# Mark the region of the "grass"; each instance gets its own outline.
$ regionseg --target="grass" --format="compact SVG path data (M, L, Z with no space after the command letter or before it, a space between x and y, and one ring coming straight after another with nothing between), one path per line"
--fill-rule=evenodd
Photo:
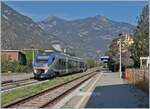
M1 93L1 102L2 106L5 104L10 103L15 100L23 98L23 97L31 95L45 89L49 87L53 87L57 85L61 84L65 82L73 79L85 74L86 73L78 73L74 74L66 76L61 77L57 77L48 81L49 82L46 82L39 84L31 86L24 87L19 89L15 89L15 90L9 92L5 92Z

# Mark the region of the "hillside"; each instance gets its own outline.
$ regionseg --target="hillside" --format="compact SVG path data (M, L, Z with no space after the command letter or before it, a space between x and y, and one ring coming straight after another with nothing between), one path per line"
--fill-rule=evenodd
M86 53L86 55L94 57L96 57L99 55L97 54L102 54L107 50L110 43L119 33L124 32L132 32L132 31L134 28L134 26L130 24L122 22L119 22L113 21L103 16L98 16L100 15L92 17L69 21L59 18L55 16L51 16L40 22L38 22L39 25L45 32L50 33L55 35L64 42L68 44L70 48L76 51L77 51L83 55L83 53Z

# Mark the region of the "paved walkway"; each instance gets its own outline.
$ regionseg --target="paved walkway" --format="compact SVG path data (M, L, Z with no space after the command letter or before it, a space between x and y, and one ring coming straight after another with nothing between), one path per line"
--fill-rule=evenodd
M97 96L91 96L88 101L86 105L87 108L94 108L92 107L98 108L102 107L107 108L111 108L109 107L116 108L125 108L130 107L134 108L139 107L145 107L148 102L148 95L147 95L140 90L135 87L131 86L132 85L127 84L127 82L120 79L118 74L108 73L104 73L102 77L97 83L95 89L93 90L93 94L95 93L99 93L99 95Z
M88 81L81 86L72 93L66 97L59 103L54 107L57 108L63 107L66 108L100 108L128 108L148 107L149 100L148 95L143 92L135 87L132 86L126 83L128 82L123 80L119 78L119 74L117 73L98 73L94 78Z

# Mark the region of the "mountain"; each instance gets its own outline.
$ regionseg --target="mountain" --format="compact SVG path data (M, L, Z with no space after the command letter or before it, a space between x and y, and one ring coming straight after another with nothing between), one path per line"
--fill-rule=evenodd
M130 24L122 22L119 22L113 21L103 16L97 15L99 16L90 17L76 20L72 20L70 21L59 18L55 16L50 16L44 20L39 22L38 23L41 28L47 33L50 33L57 36L61 40L69 45L68 47L77 52L81 55L87 55L95 58L100 54L104 54L104 53L108 48L108 47L111 42L119 33L124 32L132 32L134 28L134 26Z
M6 3L1 2L1 26L2 24L1 33L2 37L1 38L2 43L1 45L2 49L16 49L33 48L52 48L51 45L51 41L54 37L55 36L46 33L39 27L37 23L36 23L30 18L19 13L5 4Z
M2 49L13 49L36 48L40 49L41 48L45 49L54 48L61 49L59 48L65 49L72 54L74 53L81 57L89 56L93 57L97 57L99 54L103 54L107 49L109 45L113 38L114 38L121 32L131 32L134 28L134 26L127 23L113 21L103 16L97 16L81 19L69 21L59 18L55 16L51 16L40 22L35 22L30 18L21 14L5 4L5 3L1 2L1 31L2 29L1 36L2 34L1 41L2 41L1 46Z

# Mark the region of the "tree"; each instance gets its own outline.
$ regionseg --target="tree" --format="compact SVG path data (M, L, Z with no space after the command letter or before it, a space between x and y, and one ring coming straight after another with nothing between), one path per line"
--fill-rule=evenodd
M93 59L88 57L87 59L86 57L86 64L89 65L87 66L91 68L96 66L96 61Z
M136 28L134 32L134 42L132 46L131 47L132 59L133 57L134 62L134 66L136 67L140 67L140 57L147 56L149 55L149 34L148 36L149 32L149 9L147 4L143 9L142 13L141 14L138 19L138 23Z

